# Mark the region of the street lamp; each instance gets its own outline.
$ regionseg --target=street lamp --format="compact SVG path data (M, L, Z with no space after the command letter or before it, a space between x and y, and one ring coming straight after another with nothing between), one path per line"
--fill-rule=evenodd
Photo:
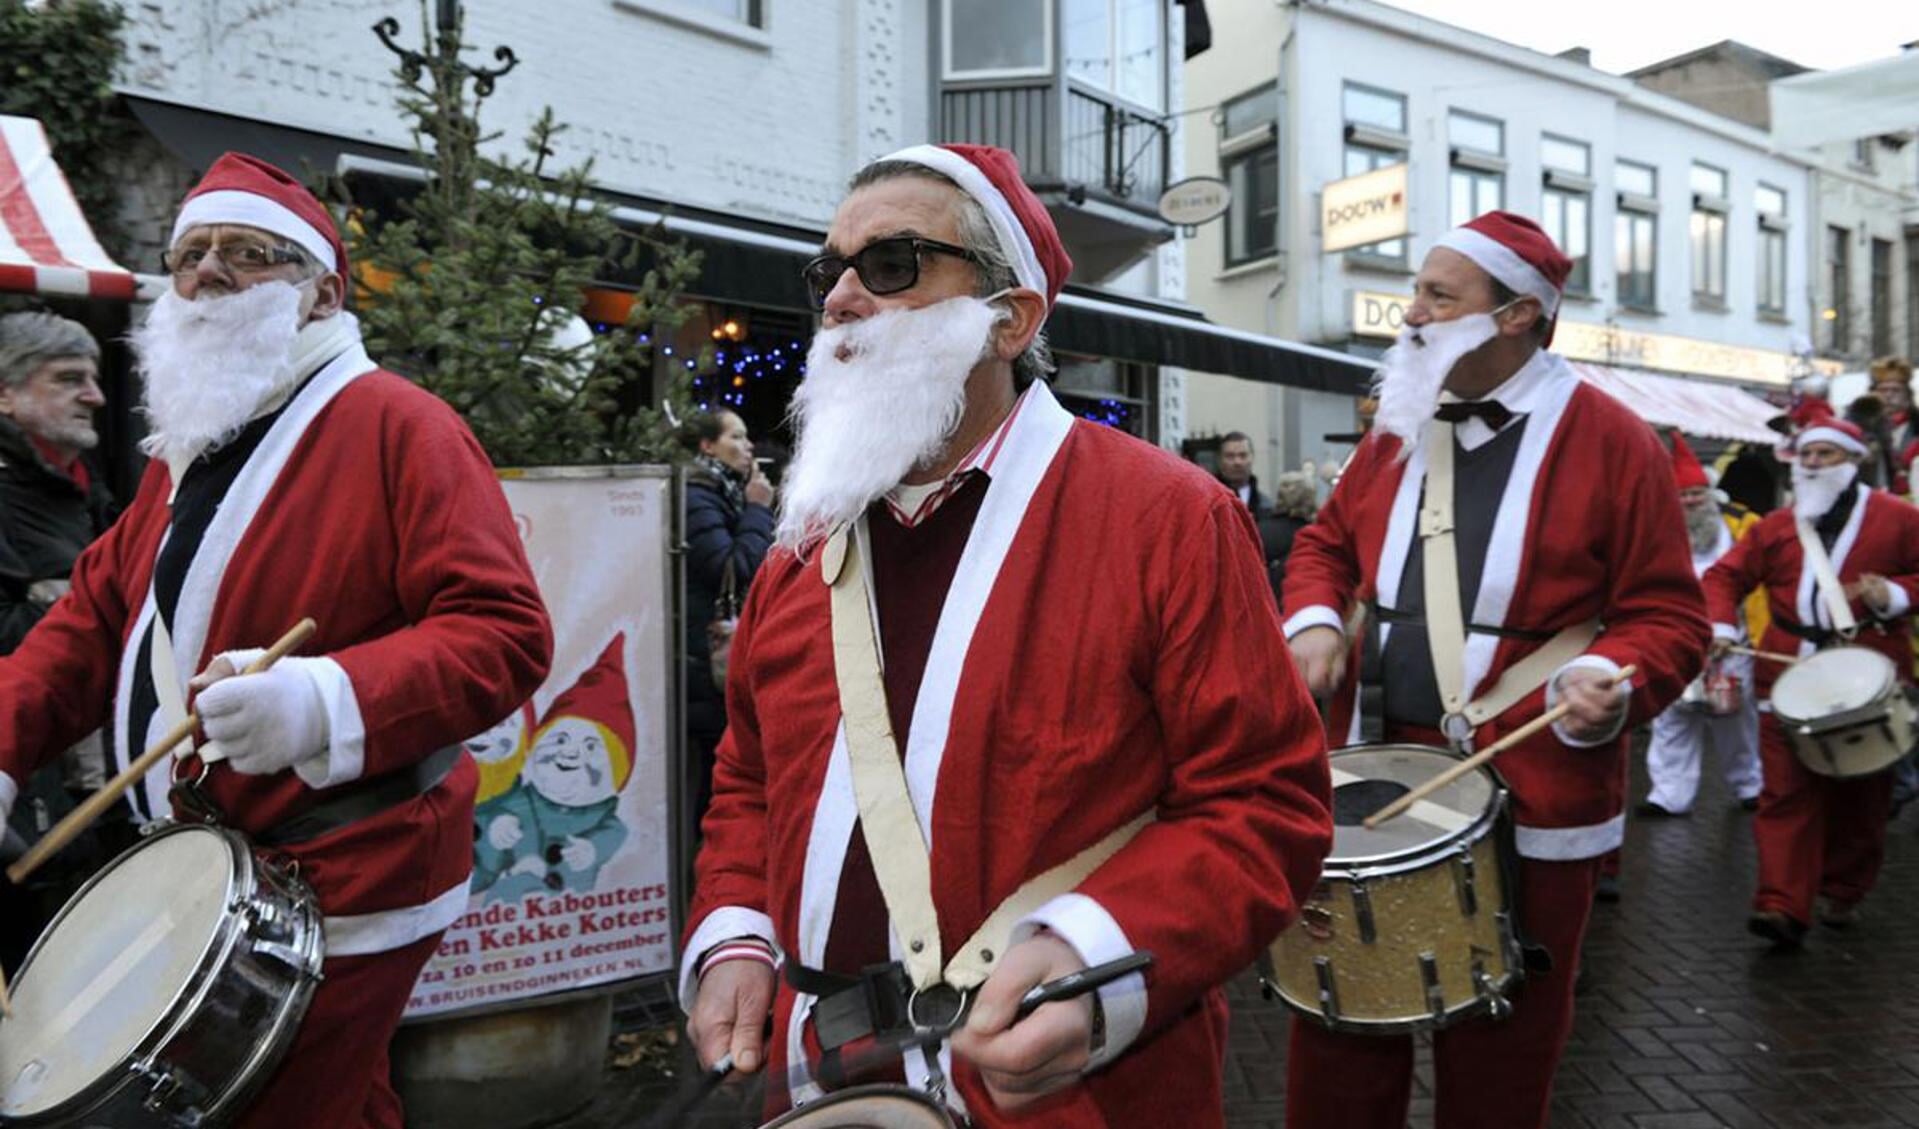
M455 57L444 59L452 73L473 78L475 97L484 98L492 95L496 79L513 70L519 61L510 47L503 45L494 48L493 59L502 65L496 68L475 67L461 62ZM371 28L384 45L399 57L402 76L409 82L417 82L430 60L419 52L398 45L393 38L402 30L399 20L386 16ZM443 56L456 56L459 48L460 9L458 0L436 0L437 43L429 42L428 49Z

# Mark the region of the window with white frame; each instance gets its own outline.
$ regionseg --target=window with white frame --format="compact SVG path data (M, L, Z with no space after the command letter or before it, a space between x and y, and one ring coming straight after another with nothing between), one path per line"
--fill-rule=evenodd
M1729 177L1725 170L1696 161L1691 168L1692 208L1689 229L1692 294L1696 301L1722 307L1726 300L1727 222L1730 210Z
M1451 152L1451 170L1449 180L1449 224L1456 228L1481 214L1504 208L1504 124L1496 119L1465 111L1452 110L1448 119L1448 140Z
M691 9L725 19L738 22L750 27L761 28L765 27L761 0L673 0L675 6Z
M1785 317L1788 222L1786 217L1787 199L1785 190L1762 183L1756 187L1754 199L1758 230L1758 249L1757 305L1760 312L1777 317Z
M1276 83L1270 83L1226 102L1221 108L1220 162L1223 176L1230 188L1230 203L1226 216L1225 265L1229 267L1270 257L1276 253L1279 216L1279 153L1277 129L1278 107Z
M944 75L950 79L1044 76L1051 73L1053 0L944 0Z
M1410 139L1407 124L1406 99L1404 95L1354 82L1346 82L1342 92L1343 132L1345 141L1343 153L1343 176L1350 177L1407 161ZM1348 250L1348 261L1371 262L1393 268L1404 268L1407 262L1407 241L1402 237Z
M1063 54L1066 73L1081 82L1150 109L1164 109L1166 59L1164 13L1158 0L1060 0Z
M1650 313L1656 309L1657 239L1659 203L1657 197L1657 170L1649 165L1623 160L1615 163L1614 182L1617 209L1615 215L1615 261L1617 300L1621 307Z
M1591 176L1591 149L1587 143L1545 134L1541 141L1542 179L1542 223L1546 232L1574 263L1565 287L1569 293L1586 294L1591 292L1591 207L1593 183Z
M1850 230L1842 227L1828 226L1825 243L1828 278L1829 302L1822 315L1829 328L1827 348L1832 353L1843 354L1849 351L1851 342Z

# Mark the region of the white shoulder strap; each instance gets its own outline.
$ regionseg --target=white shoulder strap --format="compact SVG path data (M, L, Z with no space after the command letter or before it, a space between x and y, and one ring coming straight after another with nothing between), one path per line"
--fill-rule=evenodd
M1833 629L1849 639L1857 630L1857 622L1824 545L1810 523L1795 515L1794 524L1801 545L1806 567L1812 568L1818 593L1827 610ZM1863 506L1867 501L1863 493L1856 503Z

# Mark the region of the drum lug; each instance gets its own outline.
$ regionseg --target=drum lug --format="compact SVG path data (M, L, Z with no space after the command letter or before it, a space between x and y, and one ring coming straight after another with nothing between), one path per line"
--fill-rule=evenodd
M1475 863L1472 844L1463 844L1454 860L1454 876L1461 912L1468 917L1476 916L1477 904L1475 881Z
M1488 1002L1488 1016L1494 1020L1502 1020L1511 1015L1513 1009L1511 1003L1495 985L1484 967L1483 951L1475 948L1472 966L1472 979L1478 996Z
M1329 1021L1337 1021L1340 1017L1340 1008L1331 958L1324 956L1313 957L1314 972L1317 981L1318 997L1323 1015Z
M1353 903L1358 934L1362 943L1369 944L1376 943L1377 931L1368 888L1363 880L1356 878L1351 883L1351 896Z
M1420 967L1420 976L1430 1014L1436 1024L1444 1021L1446 1010L1444 995L1440 982L1436 956L1431 950L1419 954L1417 959Z
M132 1063L130 1069L136 1077L147 1084L148 1091L142 1100L144 1110L166 1119L166 1124L191 1129L204 1123L204 1113L201 1107L211 1095L187 1073L149 1061Z

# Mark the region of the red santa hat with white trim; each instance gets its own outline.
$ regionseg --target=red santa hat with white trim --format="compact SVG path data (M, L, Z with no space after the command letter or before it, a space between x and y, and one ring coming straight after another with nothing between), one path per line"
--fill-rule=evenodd
M215 162L183 201L169 239L175 245L190 228L209 225L242 225L267 231L304 249L330 272L345 274L348 256L334 220L327 207L293 176L256 156L228 151Z
M1441 237L1435 244L1464 255L1514 293L1537 300L1549 325L1545 343L1550 345L1560 302L1573 263L1535 221L1512 212L1494 211L1479 216Z
M885 156L882 161L914 163L944 175L981 206L996 236L1001 251L1013 267L1019 286L1044 295L1051 310L1073 265L1048 211L1022 178L1017 158L1007 150L981 144L916 145Z
M1864 433L1861 428L1846 419L1828 416L1797 432L1793 437L1792 445L1795 452L1812 442L1827 442L1859 457L1867 456L1869 450Z

